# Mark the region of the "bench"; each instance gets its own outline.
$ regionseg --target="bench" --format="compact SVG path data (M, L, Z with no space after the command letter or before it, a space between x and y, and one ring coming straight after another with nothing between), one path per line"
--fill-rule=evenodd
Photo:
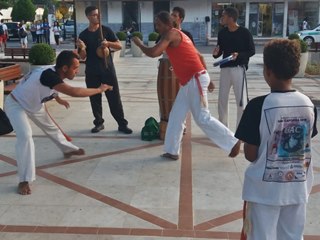
M24 59L26 61L28 60L30 48L5 48L4 51L4 56L11 57L11 60L13 60L17 59L16 57L22 57L22 59L20 58L18 60L22 61L20 60Z
M315 42L311 44L309 51L312 52L320 52L320 42Z
M9 63L0 63L0 80L3 81L4 81L4 92L5 94L9 94L16 86L18 83L17 79L18 80L21 79L23 76L21 69L21 67L19 64Z

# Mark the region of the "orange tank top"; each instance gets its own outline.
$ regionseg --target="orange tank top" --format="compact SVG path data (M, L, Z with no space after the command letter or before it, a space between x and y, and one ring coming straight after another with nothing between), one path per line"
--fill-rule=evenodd
M189 37L187 37L184 33L177 29L171 29L174 31L179 31L181 38L181 43L176 47L168 47L166 50L167 53L172 66L175 73L178 78L181 85L185 85L195 74L205 69L201 62L197 51Z

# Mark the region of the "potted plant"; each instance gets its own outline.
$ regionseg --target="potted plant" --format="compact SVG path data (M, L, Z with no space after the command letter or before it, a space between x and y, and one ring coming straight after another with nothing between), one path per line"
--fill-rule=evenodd
M131 43L131 49L133 57L141 57L142 55L142 50L138 47L136 45L132 40ZM141 32L136 32L138 31L132 33L132 37L137 37L141 40L143 40L143 36Z
M153 47L156 43L157 38L158 40L159 34L156 32L151 32L148 36L148 45L149 47Z
M308 61L308 46L306 42L301 39L300 39L299 35L294 33L289 35L288 39L292 40L299 41L301 54L300 59L300 63L299 72L294 76L297 77L304 77L306 68Z
M43 43L38 43L40 44L36 44L31 47L29 53L29 62L31 65L31 68L35 68L33 66L37 67L45 65L53 65L55 61L56 56L56 52L55 51L50 45Z
M125 55L126 46L127 34L125 32L121 31L120 32L116 32L116 35L121 43L122 47L121 51L120 52L120 57L124 57Z

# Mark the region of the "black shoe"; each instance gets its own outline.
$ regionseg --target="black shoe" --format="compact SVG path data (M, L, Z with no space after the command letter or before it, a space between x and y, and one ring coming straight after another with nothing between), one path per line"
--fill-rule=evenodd
M131 134L133 132L132 129L131 129L126 126L121 126L123 127L118 127L118 131L119 131L126 134Z
M93 133L97 133L104 129L104 125L102 124L100 125L98 125L91 129L92 134Z

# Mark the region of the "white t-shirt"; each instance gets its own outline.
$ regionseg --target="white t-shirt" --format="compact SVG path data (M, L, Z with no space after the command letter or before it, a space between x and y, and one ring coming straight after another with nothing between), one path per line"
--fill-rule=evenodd
M12 92L15 98L25 110L29 112L34 113L38 112L42 107L43 103L50 100L54 98L57 93L52 87L58 84L64 82L60 78L56 72L54 67L47 65L49 66L40 67L33 70L24 77L17 86Z
M306 96L296 91L290 91L286 92L273 92L268 95L259 97L254 99L249 102L244 112L235 135L239 139L247 143L258 146L258 156L256 160L250 164L246 170L243 189L243 199L247 201L268 205L279 206L306 203L312 186L313 177L313 173L311 157L311 137L317 135L316 122L316 110L310 99Z
M54 26L53 29L54 35L60 35L60 32L61 30L59 26Z

